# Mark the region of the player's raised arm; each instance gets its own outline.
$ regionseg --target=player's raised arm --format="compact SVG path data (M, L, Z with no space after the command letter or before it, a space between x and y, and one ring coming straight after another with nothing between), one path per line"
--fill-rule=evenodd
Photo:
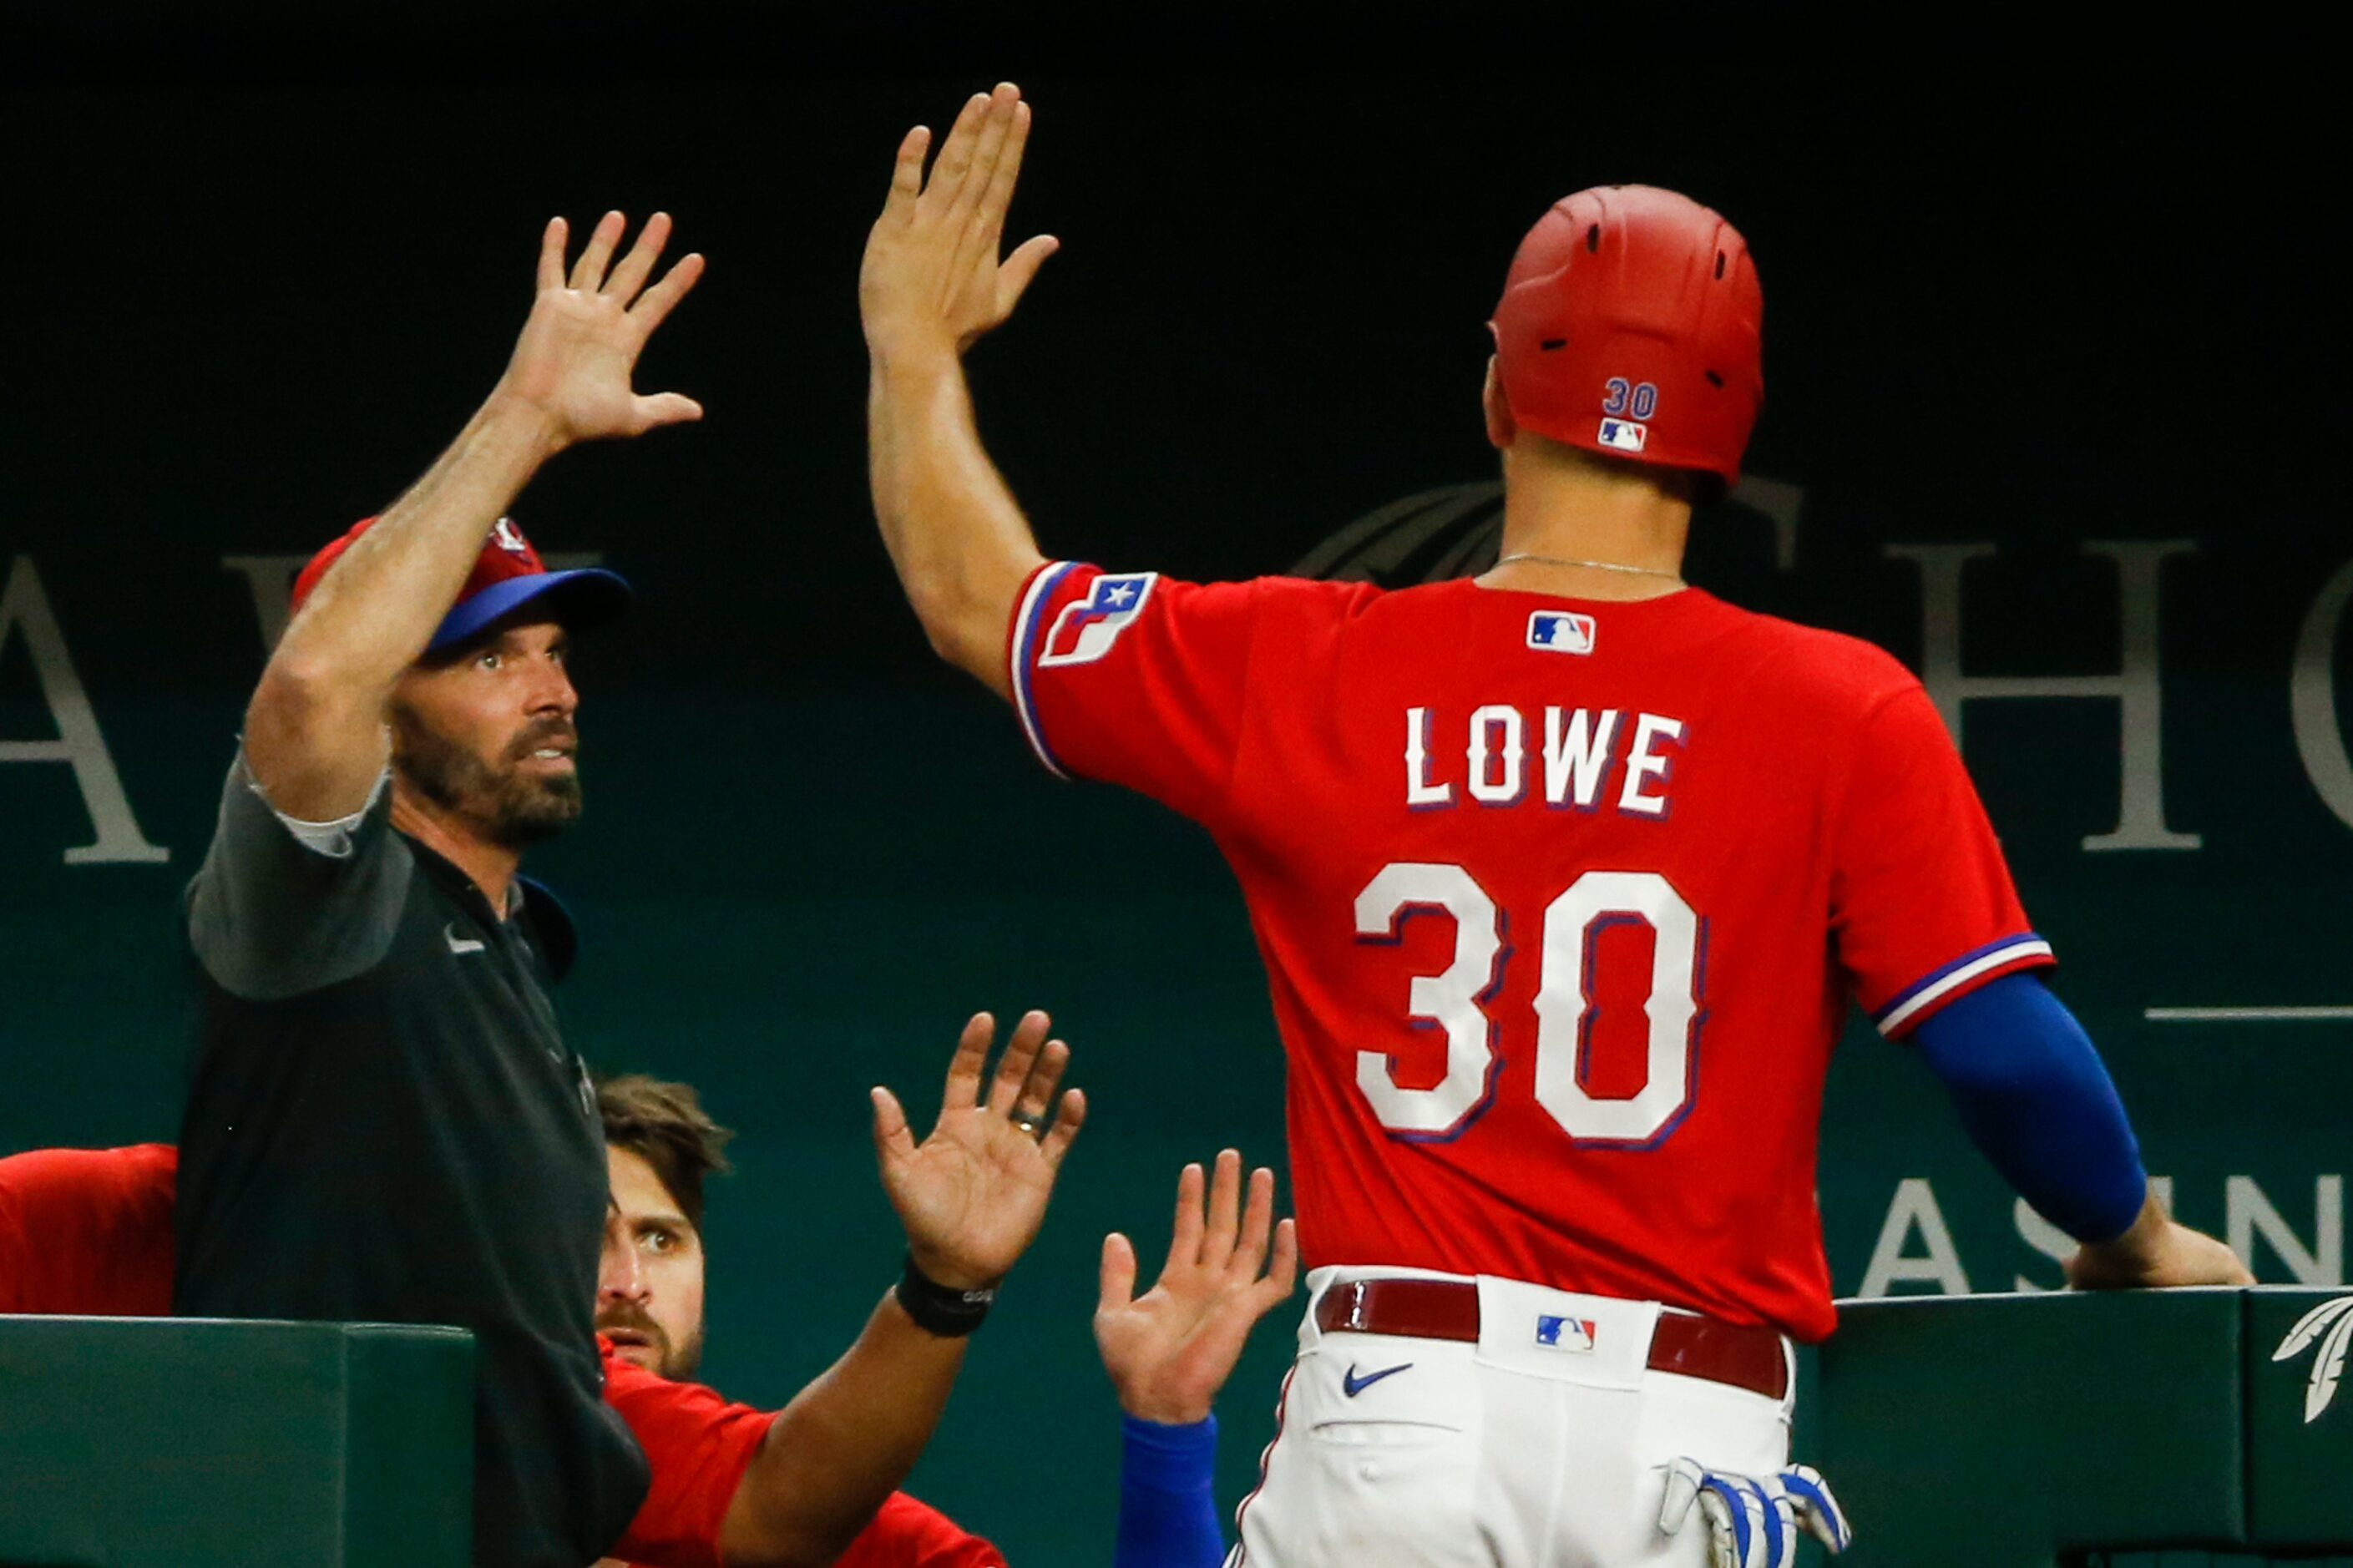
M871 358L869 424L871 483L881 533L908 597L935 650L1004 696L1010 695L1001 648L1019 586L1042 560L1025 518L981 445L961 361L962 352L1007 319L1057 240L1038 236L999 260L1005 216L1016 183L1030 121L1030 109L1009 83L966 101L926 178L930 132L918 126L902 141L885 207L871 232L860 272L860 302Z
M618 212L606 214L567 276L565 222L553 218L543 236L534 302L503 376L442 457L335 563L291 621L253 695L247 716L244 750L253 774L280 813L320 823L349 816L364 806L387 762L385 706L399 677L422 653L464 583L491 529L542 464L569 445L596 438L635 436L655 426L701 417L700 405L676 393L640 396L630 386L634 364L649 336L701 275L702 258L690 254L648 288L671 225L667 215L654 214L617 264L613 258L627 223Z
M1218 1432L1211 1407L1259 1319L1292 1294L1299 1258L1293 1220L1273 1221L1273 1173L1262 1167L1250 1174L1244 1202L1241 1156L1228 1149L1218 1155L1212 1178L1192 1163L1180 1175L1170 1248L1157 1282L1141 1297L1134 1296L1138 1260L1129 1238L1114 1233L1104 1243L1094 1327L1098 1346L1124 1412L1118 1540L1113 1568L1213 1568L1226 1556L1212 1486Z
M1022 1019L985 1086L983 1070L995 1029L987 1013L968 1022L950 1065L942 1110L930 1135L917 1143L898 1100L886 1089L874 1089L874 1134L884 1184L906 1232L909 1258L905 1279L874 1312L856 1345L780 1412L730 1502L722 1530L722 1555L731 1568L788 1568L835 1562L921 1455L944 1408L971 1333L985 1317L997 1284L1036 1236L1061 1163L1079 1131L1086 1110L1080 1090L1059 1090L1069 1048L1048 1037L1048 1016L1033 1011Z

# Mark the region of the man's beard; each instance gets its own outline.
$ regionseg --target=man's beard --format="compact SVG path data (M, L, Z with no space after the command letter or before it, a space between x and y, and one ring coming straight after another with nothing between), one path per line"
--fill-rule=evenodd
M653 1371L667 1380L676 1382L691 1379L699 1367L703 1338L699 1325L682 1344L674 1344L666 1331L637 1307L618 1301L597 1312L595 1322L596 1331L608 1335L617 1331L633 1331L658 1357Z
M576 748L576 732L568 721L549 718L528 726L509 747L496 768L427 726L408 705L396 702L391 706L395 758L402 776L427 799L477 826L490 841L516 850L560 834L582 811L582 791L576 769L542 776L523 773L520 765L534 751L556 742Z

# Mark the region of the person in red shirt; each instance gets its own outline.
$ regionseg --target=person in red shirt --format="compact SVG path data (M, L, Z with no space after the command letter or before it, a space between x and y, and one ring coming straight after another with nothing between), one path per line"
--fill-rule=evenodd
M174 1267L172 1215L177 1173L176 1149L147 1144L109 1150L37 1150L0 1159L0 1306L12 1312L105 1316L168 1316ZM732 1403L707 1387L665 1377L600 1333L606 1400L621 1416L647 1457L652 1479L646 1499L613 1551L621 1561L659 1568L722 1568L730 1509L772 1425L784 1414ZM942 1158L1002 1160L1009 1168L1033 1163L1057 1167L1084 1115L1076 1090L1056 1097L1067 1049L1046 1039L1044 1015L1025 1017L992 1085L981 1079L992 1030L985 1016L967 1027L952 1067L940 1126L918 1145L895 1099L877 1090L877 1148L894 1201L920 1203L933 1186L913 1168ZM895 1493L838 1561L860 1568L1003 1568L995 1549L914 1500ZM616 1226L608 1233L607 1265L618 1283L599 1292L600 1313L609 1300L644 1303L645 1293L628 1280L652 1227ZM1002 1146L997 1124L1009 1124L1029 1151ZM616 1256L609 1240L634 1230L641 1239ZM1007 1204L1005 1219L1019 1224L1021 1205Z
M1852 1003L1919 1051L1950 1092L1972 1137L2033 1205L2082 1243L2068 1277L2084 1287L2246 1282L2222 1244L2172 1222L2151 1193L2130 1126L2090 1040L2041 980L2053 951L2028 924L1987 816L1921 682L1875 646L1736 608L1682 579L1693 507L1730 489L1762 400L1761 288L1742 236L1719 216L1676 192L1611 185L1565 197L1527 234L1496 306L1482 413L1504 474L1502 553L1478 578L1407 588L1279 578L1205 585L1048 558L980 442L961 354L1008 317L1056 241L1001 246L1030 113L1008 83L968 100L927 175L928 130L908 133L861 266L873 497L884 542L934 649L1005 698L1048 769L1134 788L1205 826L1241 885L1283 1038L1298 1235L1313 1292L1261 1489L1241 1509L1240 1561L1259 1568L1360 1563L1698 1564L1722 1538L1739 1561L1783 1560L1798 1526L1842 1545L1844 1523L1811 1473L1788 1468L1793 1340L1820 1340L1835 1323L1814 1191L1823 1076Z
M170 1313L174 1262L173 1205L178 1151L169 1144L150 1143L104 1150L46 1149L0 1158L0 1313L164 1317Z
M623 1074L600 1080L596 1094L607 1142L612 1196L600 1265L596 1325L607 1357L607 1398L628 1419L650 1455L670 1446L672 1430L709 1456L693 1467L713 1492L730 1491L771 1415L690 1389L703 1348L706 1253L703 1245L704 1179L727 1168L723 1148L732 1134L709 1117L692 1086ZM913 1497L894 1492L839 1562L846 1568L1005 1568L996 1547ZM599 1568L628 1568L610 1557Z

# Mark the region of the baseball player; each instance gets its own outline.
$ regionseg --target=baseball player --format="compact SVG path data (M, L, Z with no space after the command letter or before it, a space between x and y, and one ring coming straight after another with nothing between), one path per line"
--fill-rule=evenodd
M1751 1563L1787 1555L1796 1523L1841 1533L1788 1465L1791 1340L1820 1340L1835 1325L1814 1197L1820 1089L1851 997L1939 1073L1975 1140L2036 1208L2084 1244L2067 1268L2078 1286L2242 1282L2246 1272L2221 1243L2173 1223L2151 1197L2132 1132L2095 1051L2040 978L2053 954L2029 924L1969 778L1917 679L1873 646L1736 609L1681 578L1692 506L1731 485L1761 401L1761 289L1741 235L1715 213L1670 191L1611 186L1564 198L1527 235L1504 282L1482 408L1506 485L1503 555L1482 578L1405 589L1279 579L1204 585L1047 559L978 441L960 353L1007 318L1056 242L999 243L1029 121L1015 88L969 100L926 177L927 131L907 135L861 269L874 498L884 542L934 647L1007 699L1048 769L1132 786L1204 824L1241 882L1286 1049L1292 1172L1311 1298L1261 1489L1240 1509L1239 1560L1250 1564L1699 1564L1713 1552L1696 1495Z
M596 1329L616 1358L673 1386L694 1376L704 1340L704 1176L728 1169L722 1151L731 1133L707 1115L692 1086L630 1074L604 1079L596 1087L611 1183L596 1298ZM840 1568L1005 1568L997 1548L913 1497L895 1491L839 1560ZM732 1405L729 1419L765 1422L768 1417ZM618 1559L607 1559L598 1568L629 1568Z

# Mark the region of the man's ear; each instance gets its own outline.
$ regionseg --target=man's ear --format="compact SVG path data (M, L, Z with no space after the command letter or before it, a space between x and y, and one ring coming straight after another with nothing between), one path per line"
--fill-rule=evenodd
M1493 446L1501 450L1508 450L1514 444L1517 432L1517 426L1501 386L1494 356L1491 355L1487 363L1482 395L1482 402L1487 437Z

